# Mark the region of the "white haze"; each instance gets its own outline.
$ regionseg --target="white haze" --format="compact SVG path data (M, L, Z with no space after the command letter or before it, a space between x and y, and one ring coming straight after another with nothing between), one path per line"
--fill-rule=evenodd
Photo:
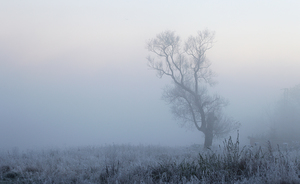
M16 147L23 149L32 148L113 144L132 144L187 145L204 142L202 133L181 128L173 118L168 106L160 99L163 86L168 83L168 79L158 79L154 72L147 68L145 56L149 55L145 48L145 42L165 30L173 30L184 39L200 30L207 28L217 33L214 47L206 54L212 63L212 68L217 74L216 80L220 83L214 89L231 102L225 111L241 123L240 138L247 144L246 136L268 130L268 125L261 120L269 105L276 101L283 89L300 83L300 26L299 1L293 1L211 1L104 1L40 1L36 0L22 1L0 1L0 148L9 149Z

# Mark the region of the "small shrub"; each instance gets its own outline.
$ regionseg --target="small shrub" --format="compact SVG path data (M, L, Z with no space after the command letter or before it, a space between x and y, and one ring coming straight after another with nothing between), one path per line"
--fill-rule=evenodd
M0 173L4 174L5 173L9 172L11 169L9 166L5 165L3 166L1 166L0 169Z
M9 172L7 172L4 176L4 178L12 179L16 179L19 175L17 172L11 171Z
M40 172L40 170L34 167L27 167L24 169L24 173L25 172L31 173Z
M119 171L120 164L118 160L117 165L114 164L114 163L110 166L111 165L106 165L105 167L105 171L101 172L99 179L100 179L101 183L109 183L109 178L114 178L114 177Z

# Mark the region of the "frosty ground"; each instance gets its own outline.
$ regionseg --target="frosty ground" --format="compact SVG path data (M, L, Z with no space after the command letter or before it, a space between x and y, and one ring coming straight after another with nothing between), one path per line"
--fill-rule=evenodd
M91 146L74 148L20 151L16 150L0 152L0 184L5 183L300 183L300 170L299 149L274 147L267 143L265 147L252 147L248 146L244 147L240 146L238 141L233 141L229 138L223 145L217 146L211 149L205 150L200 146L178 147L146 146L120 145Z

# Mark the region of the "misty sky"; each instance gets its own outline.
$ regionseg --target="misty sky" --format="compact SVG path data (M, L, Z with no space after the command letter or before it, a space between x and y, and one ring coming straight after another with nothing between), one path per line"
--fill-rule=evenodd
M159 33L166 30L173 30L184 39L200 30L207 28L216 32L215 45L206 55L212 63L212 69L218 74L216 79L219 83L214 89L231 102L225 111L242 124L240 136L245 137L255 133L261 125L259 117L273 103L286 87L292 87L300 83L300 12L300 1L292 0L214 1L195 0L185 1L164 0L126 1L117 0L107 1L89 0L85 1L73 0L48 1L30 0L25 1L12 0L0 2L0 148L42 148L50 146L72 146L114 144L128 144L189 145L195 143L203 143L202 133L181 128L173 118L168 106L161 100L162 88L170 80L157 78L154 71L148 70L146 57L148 53L145 47L147 40L153 38Z

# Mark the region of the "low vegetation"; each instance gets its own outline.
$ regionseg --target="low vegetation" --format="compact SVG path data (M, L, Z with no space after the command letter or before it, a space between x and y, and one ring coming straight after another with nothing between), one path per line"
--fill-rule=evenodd
M0 184L5 183L273 183L300 183L300 162L297 150L289 150L278 147L274 149L269 143L267 147L244 147L240 148L239 141L234 141L231 139L224 141L224 145L208 150L201 150L201 148L193 146L187 148L179 147L177 148L154 146L109 145L100 147L71 148L21 152L16 150L0 153Z

